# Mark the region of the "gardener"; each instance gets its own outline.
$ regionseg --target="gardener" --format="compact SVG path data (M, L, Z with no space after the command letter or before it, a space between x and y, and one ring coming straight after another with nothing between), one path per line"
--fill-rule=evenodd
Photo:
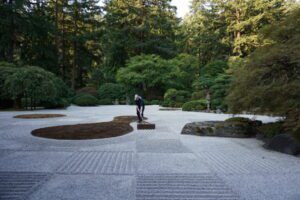
M144 117L144 113L145 107L144 100L140 96L136 94L134 98L135 99L137 114L139 121L139 122L143 122L142 121Z

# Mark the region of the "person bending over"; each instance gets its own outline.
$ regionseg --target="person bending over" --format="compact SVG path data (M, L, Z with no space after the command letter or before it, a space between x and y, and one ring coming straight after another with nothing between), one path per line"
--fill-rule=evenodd
M143 100L140 96L136 94L134 98L135 99L136 107L137 115L140 123L141 122L142 122L144 115L145 105Z

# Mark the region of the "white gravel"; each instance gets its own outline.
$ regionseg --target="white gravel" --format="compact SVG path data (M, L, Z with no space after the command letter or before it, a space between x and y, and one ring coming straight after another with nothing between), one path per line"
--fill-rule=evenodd
M189 136L180 134L182 127L187 123L197 121L222 121L233 115L175 111L159 111L159 106L146 106L145 116L149 118L149 122L155 123L157 128L153 131L137 131L135 122L131 125L136 129L132 133L116 138L97 140L69 141L63 141L33 137L30 132L37 128L59 125L100 122L112 120L114 116L129 115L135 115L135 106L114 106L82 107L72 106L65 110L49 110L14 112L0 112L0 199L16 199L21 198L33 200L68 199L76 200L87 199L116 200L147 199L151 200L168 199L205 199L288 200L300 200L300 158L266 150L262 147L262 143L255 139L242 139L220 138ZM64 118L40 119L14 119L15 114L47 113L66 114ZM262 116L249 116L245 117L253 118L267 122L276 121L277 118ZM11 187L6 186L11 183Z

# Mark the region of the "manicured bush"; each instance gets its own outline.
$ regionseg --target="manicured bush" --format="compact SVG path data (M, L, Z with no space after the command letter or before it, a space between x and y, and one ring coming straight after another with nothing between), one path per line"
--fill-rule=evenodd
M99 101L98 99L98 104L101 105L113 105L113 101L110 99L100 99Z
M45 70L39 67L31 66L26 66L18 67L10 63L6 63L0 62L0 102L2 101L11 106L11 101L15 101L15 108L28 108L35 109L38 105L38 107L55 108L56 106L61 107L67 106L67 102L62 99L66 99L73 95L71 91L61 79L57 77L52 73Z
M62 98L58 98L56 99L55 99L51 101L42 102L41 105L46 108L49 109L61 108L65 108L69 106L70 106L70 101L69 103L68 99Z
M13 64L4 62L0 62L0 108L9 108L13 107L14 102L12 98L10 96L5 86L5 82L7 78L8 77L17 71L19 69Z
M95 97L91 95L87 94L82 94L84 95L79 95L74 98L73 101L74 104L80 106L94 106L98 105L98 99Z
M162 103L162 101L158 100L152 100L150 104L153 105L161 105Z
M281 121L277 122L276 122L264 124L262 126L258 127L258 129L259 133L263 134L265 137L270 138L271 138L279 134L285 133L284 132L284 125L283 127L284 123Z
M98 92L96 88L92 87L84 87L76 91L76 94L79 95L84 94L88 94L93 96L97 98L98 96Z
M125 99L125 94L124 89L121 85L113 83L104 83L98 90L98 97L100 100L103 99L111 99L109 100L114 101L115 99L119 99L120 100Z
M203 99L199 100L197 100L188 102L183 104L182 109L184 111L201 111L206 110L207 106L207 100Z

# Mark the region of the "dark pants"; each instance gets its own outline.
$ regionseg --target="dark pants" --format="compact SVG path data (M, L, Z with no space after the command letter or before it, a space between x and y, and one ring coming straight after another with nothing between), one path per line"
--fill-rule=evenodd
M141 106L143 107L139 107L139 110L137 108L137 115L140 123L143 119L144 115L145 106ZM140 112L138 111L140 110Z
M145 106L143 105L141 109L141 114L142 118L144 118L144 114Z

